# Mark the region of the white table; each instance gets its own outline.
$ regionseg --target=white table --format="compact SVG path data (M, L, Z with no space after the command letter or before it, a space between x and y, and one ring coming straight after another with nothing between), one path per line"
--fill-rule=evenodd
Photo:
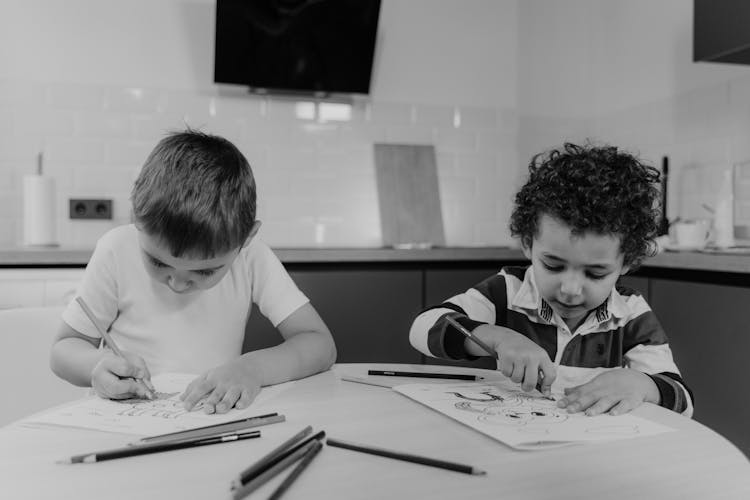
M265 407L286 415L287 422L261 427L263 438L89 464L59 465L56 460L79 453L120 446L133 439L129 436L68 428L31 428L13 424L0 429L0 498L122 499L135 500L179 498L192 499L229 498L229 484L236 474L307 423L333 437L469 464L488 471L487 476L472 476L326 446L284 497L290 499L458 499L549 499L628 498L651 499L750 499L750 462L734 445L703 425L653 405L643 405L635 414L680 430L651 437L600 444L571 446L552 450L523 452L514 450L386 388L341 381L336 374L365 374L368 368L473 372L482 370L440 366L365 364L337 365L334 370L299 381ZM247 498L266 498L283 477L284 473Z

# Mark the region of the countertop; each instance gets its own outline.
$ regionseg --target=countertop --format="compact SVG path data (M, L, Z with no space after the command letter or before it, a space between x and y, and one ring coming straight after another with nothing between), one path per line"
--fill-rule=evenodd
M427 249L360 248L275 248L274 251L284 264L345 263L447 262L497 262L525 260L520 249L508 247L443 247ZM705 251L666 251L643 262L642 266L648 268L678 269L750 274L750 253L724 253ZM35 248L13 247L0 249L0 267L8 268L17 267L85 267L93 250L89 248L41 247Z

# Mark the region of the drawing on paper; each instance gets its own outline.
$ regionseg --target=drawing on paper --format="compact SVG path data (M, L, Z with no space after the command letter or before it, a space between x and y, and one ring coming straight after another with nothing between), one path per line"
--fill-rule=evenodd
M155 399L132 398L121 400L109 400L94 396L88 397L28 418L23 423L70 426L122 433L142 435L152 435L178 431L224 422L259 414L264 402L293 384L293 382L264 388L250 407L240 410L234 408L223 414L207 414L200 410L186 411L179 396L196 376L189 374L165 373L152 377L152 382L157 390Z
M458 392L446 392L461 400L454 403L456 409L476 414L476 419L489 425L505 425L520 426L558 423L566 421L569 415L563 410L557 408L555 402L526 393L521 392L502 394L498 391L484 390L477 396L470 393L465 394Z
M177 392L161 392L155 391L153 399L149 399L141 397L137 397L125 399L113 400L119 403L132 404L162 400L169 399L181 393Z
M557 407L555 402L531 393L523 392L518 385L505 380L496 382L472 382L457 384L411 384L395 386L395 390L429 407L513 447L528 449L536 449L564 444L621 439L658 434L672 429L629 414L617 416L603 415L590 417L582 413L570 413Z
M149 416L158 418L173 419L188 413L185 409L181 400L175 398L180 392L167 393L161 392L157 392L153 400L141 398L136 398L114 401L117 403L126 405L127 407L116 413L118 416L131 417Z

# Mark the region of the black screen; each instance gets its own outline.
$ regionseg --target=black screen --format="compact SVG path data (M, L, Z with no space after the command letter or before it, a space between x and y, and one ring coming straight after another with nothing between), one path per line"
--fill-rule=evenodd
M377 29L380 0L217 0L214 82L240 84L256 89L319 93L369 93L370 81Z

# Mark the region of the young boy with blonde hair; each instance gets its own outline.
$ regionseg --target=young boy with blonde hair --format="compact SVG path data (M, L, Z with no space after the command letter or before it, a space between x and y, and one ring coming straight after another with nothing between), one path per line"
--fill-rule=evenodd
M472 288L420 313L409 332L412 345L428 356L452 359L472 359L488 355L445 320L450 315L498 354L497 369L529 392L538 387L548 396L555 380L565 391L557 406L573 412L622 414L647 401L692 416L693 398L675 363L664 330L641 294L617 285L618 278L634 268L651 252L657 228L658 171L615 147L567 144L546 154L535 156L530 163L528 180L516 195L510 226L512 235L519 238L525 255L531 262L530 267L507 267Z
M256 187L251 168L244 156L233 144L223 138L192 130L171 134L160 141L147 159L132 189L134 224L117 227L102 236L88 264L79 292L101 325L124 353L124 360L107 349L98 349L102 338L75 300L64 311L60 330L51 352L51 368L57 375L78 386L91 386L102 397L117 399L147 395L151 374L166 372L200 373L181 396L188 410L201 401L206 412L223 413L234 407L248 407L262 387L303 377L328 369L336 359L336 349L330 332L307 298L301 293L271 249L256 237L261 222L256 219ZM241 354L246 324L253 302L276 327L285 341L274 347Z

